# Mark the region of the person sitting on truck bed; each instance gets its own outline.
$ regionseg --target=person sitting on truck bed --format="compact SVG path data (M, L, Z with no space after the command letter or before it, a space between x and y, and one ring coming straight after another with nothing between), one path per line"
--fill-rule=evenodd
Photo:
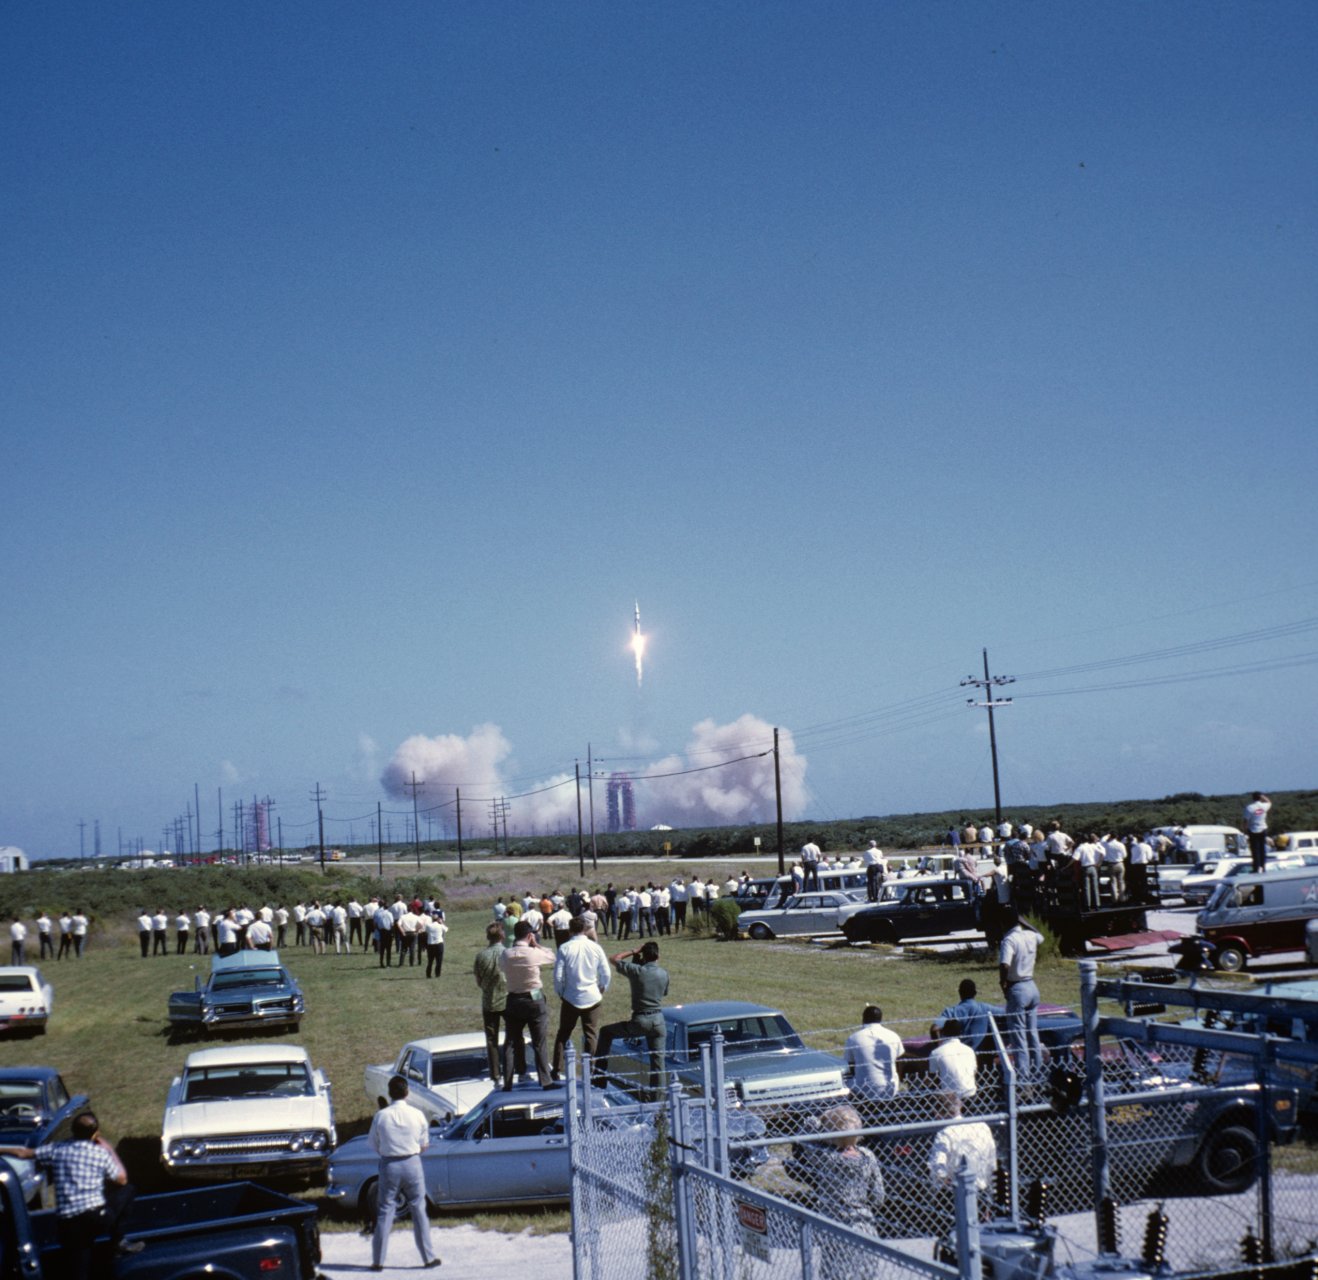
M101 1235L108 1233L117 1252L138 1253L145 1247L142 1241L126 1242L119 1223L136 1193L128 1183L126 1171L110 1144L100 1135L98 1121L91 1112L85 1112L73 1119L72 1138L33 1149L25 1147L0 1147L0 1154L35 1161L54 1182L59 1243L63 1249L69 1280L90 1280L93 1242ZM114 1190L107 1190L107 1183L114 1184Z

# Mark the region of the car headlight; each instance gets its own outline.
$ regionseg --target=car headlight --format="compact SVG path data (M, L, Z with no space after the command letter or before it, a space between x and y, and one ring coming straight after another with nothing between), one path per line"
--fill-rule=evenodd
M207 1145L205 1141L199 1140L181 1139L171 1143L169 1149L169 1158L171 1162L193 1158L199 1158L205 1155L207 1150Z

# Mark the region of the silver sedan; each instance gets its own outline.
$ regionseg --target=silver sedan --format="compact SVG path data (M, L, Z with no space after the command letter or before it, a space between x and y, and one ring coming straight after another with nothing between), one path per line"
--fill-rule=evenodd
M754 909L742 912L738 918L738 926L752 938L759 939L787 936L813 936L839 933L838 912L865 900L865 890L850 891L838 890L800 893L788 898L781 907L769 909Z

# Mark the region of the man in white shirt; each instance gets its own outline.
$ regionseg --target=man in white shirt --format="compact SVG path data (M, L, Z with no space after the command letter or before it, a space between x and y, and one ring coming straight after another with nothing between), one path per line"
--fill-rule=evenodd
M53 939L53 922L44 908L37 917L36 923L39 939L39 958L43 960L48 956L53 960L55 956L55 949Z
M204 906L199 906L194 915L194 954L203 955L209 954L211 915Z
M180 911L175 919L176 933L176 954L181 955L187 954L189 937L191 926L191 919L187 911Z
M62 960L67 954L71 954L73 950L73 918L70 912L66 908L59 917L60 940L57 959Z
M27 934L27 928L18 917L14 916L10 929L11 935L11 965L20 966L25 965L25 941Z
M682 877L678 875L669 886L669 892L673 918L673 924L677 931L685 931L688 894L686 885Z
M379 1156L377 1215L372 1242L372 1270L379 1271L383 1267L400 1196L410 1213L415 1241L424 1268L439 1267L441 1260L433 1248L426 1208L426 1189L421 1154L429 1146L429 1123L424 1113L407 1101L409 1089L405 1078L395 1075L388 1082L389 1105L375 1114L369 1133L369 1143Z
M151 914L143 908L137 919L137 927L142 958L148 958L151 953L151 944L153 920Z
M558 1083L564 1070L565 1048L579 1022L583 1033L583 1053L592 1060L596 1053L603 997L610 984L611 972L607 956L602 947L587 937L583 918L577 917L570 921L568 940L558 949L553 976L554 988L561 1001L560 1020L553 1047L552 1064L552 1080Z
M945 1094L952 1098L963 1100L974 1095L977 1088L976 1078L977 1060L976 1053L960 1037L963 1030L962 1024L956 1017L943 1020L941 1028L935 1023L930 1032L938 1042L930 1053L928 1063L930 1074L936 1078Z
M931 1182L935 1191L953 1185L955 1175L964 1166L973 1174L977 1191L982 1193L988 1190L997 1162L997 1150L991 1129L982 1121L952 1123L940 1130L933 1141L929 1161ZM952 1112L955 1121L959 1121L960 1107L958 1102Z
M1018 1072L1025 1076L1033 1069L1042 1070L1046 1058L1038 1029L1039 990L1033 978L1041 935L1029 925L1021 921L1015 907L1010 905L1002 910L1003 939L999 948L999 978L1006 1002L1004 1021L1012 1046L1013 1059Z
M269 951L273 949L273 930L270 924L257 917L248 927L245 932L245 946L249 949L255 949Z
M872 903L878 901L879 890L887 874L887 865L882 851L875 840L871 840L868 847L862 855L862 861L866 874L867 900Z
M903 1054L903 1046L899 1035L882 1025L883 1010L877 1005L868 1005L862 1015L862 1026L848 1038L845 1048L845 1058L851 1079L851 1091L859 1100L883 1100L895 1098L899 1087L897 1060Z
M1075 848L1074 859L1080 869L1082 878L1084 906L1088 909L1098 908L1099 904L1099 866L1103 860L1103 850L1095 835L1087 834L1083 842Z
M1129 851L1130 877L1129 889L1131 898L1138 903L1146 903L1148 899L1148 867L1154 860L1154 853L1150 844L1144 838L1132 841Z
M152 918L152 955L168 955L168 937L169 917L164 909L160 908Z
M349 929L348 940L349 950L353 941L363 945L362 923L363 915L363 905L353 897L347 905L347 910Z
M802 846L800 853L800 859L803 871L803 888L807 890L813 888L818 891L819 887L818 870L822 855L820 847L812 839Z
M1244 817L1254 872L1262 874L1266 869L1268 815L1271 805L1270 798L1260 791L1252 793L1252 800L1244 807Z
M417 939L420 928L420 918L406 906L403 912L397 919L397 930L400 952L399 965L402 966L404 954L410 967L418 964Z
M1114 905L1126 901L1126 884L1125 871L1126 849L1124 844L1109 833L1102 841L1104 869L1109 875L1112 888Z
M432 911L422 916L427 958L426 976L438 979L441 975L445 949L445 938L448 928L443 912L437 904L432 904Z

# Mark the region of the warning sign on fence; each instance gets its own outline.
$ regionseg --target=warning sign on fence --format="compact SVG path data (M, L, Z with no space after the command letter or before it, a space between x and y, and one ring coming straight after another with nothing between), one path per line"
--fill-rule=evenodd
M769 1261L769 1249L767 1240L768 1228L766 1210L761 1206L737 1200L735 1206L741 1231L742 1247L749 1254L765 1261Z

